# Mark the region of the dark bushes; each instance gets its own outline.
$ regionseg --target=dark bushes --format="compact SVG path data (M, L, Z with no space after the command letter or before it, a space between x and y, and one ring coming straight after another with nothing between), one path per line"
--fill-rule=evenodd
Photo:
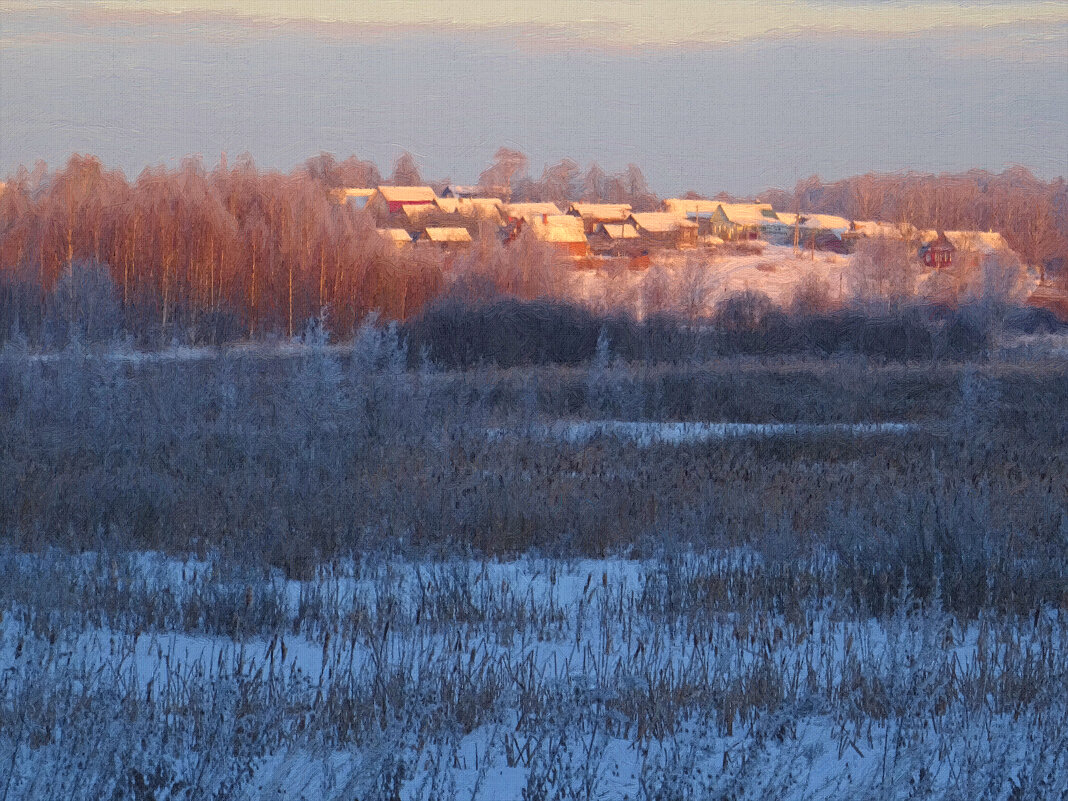
M872 317L849 311L813 316L788 316L761 293L744 292L723 301L711 322L697 324L666 313L639 320L625 315L600 315L584 307L558 302L506 299L471 305L454 300L433 306L406 326L411 354L427 353L436 364L448 369L490 364L505 367L554 364L575 365L594 360L599 335L604 330L612 356L628 362L668 362L736 356L814 355L854 354L881 361L912 361L938 358L956 361L975 359L987 349L989 336L981 320L964 312L952 314L948 320L931 320L915 309L895 315Z

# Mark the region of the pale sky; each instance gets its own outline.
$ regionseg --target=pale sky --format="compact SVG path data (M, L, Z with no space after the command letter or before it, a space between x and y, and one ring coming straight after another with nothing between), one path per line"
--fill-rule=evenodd
M320 151L373 159L385 173L401 150L411 150L427 175L471 183L501 144L529 154L533 172L565 156L615 170L635 161L661 196L687 190L751 193L816 173L827 180L865 171L995 169L1022 163L1044 177L1068 175L1068 2L848 2L705 0L538 0L391 0L383 3L324 0L123 0L68 2L0 0L0 176L40 158L55 166L73 152L92 152L134 176L145 164L175 164L183 155L201 154L208 163L248 151L261 166L287 169Z

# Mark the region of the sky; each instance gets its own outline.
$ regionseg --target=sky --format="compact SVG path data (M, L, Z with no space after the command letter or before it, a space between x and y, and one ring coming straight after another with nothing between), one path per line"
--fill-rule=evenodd
M999 169L1020 163L1046 178L1068 175L1068 2L924 2L825 0L538 0L385 0L378 2L327 0L0 0L0 176L41 159L55 167L73 152L92 153L133 177L146 165L175 164L185 155L201 155L208 164L249 152L260 166L287 170L320 151L374 160L386 174L401 151L413 152L426 176L472 183L502 144L527 153L535 178L545 164L570 156L585 167L594 160L610 171L638 163L654 191L752 194L815 174L829 180L867 171Z

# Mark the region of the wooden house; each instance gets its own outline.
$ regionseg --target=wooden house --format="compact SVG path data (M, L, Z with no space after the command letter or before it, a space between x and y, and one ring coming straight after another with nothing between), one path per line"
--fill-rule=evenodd
M599 224L605 223L614 224L623 224L631 214L631 204L579 203L572 203L567 213L581 219L584 232L588 234L593 232Z
M850 238L851 224L849 220L835 215L812 213L801 213L777 212L778 225L765 228L765 238L777 244L793 244L805 248L843 253L848 252L852 246Z
M385 239L398 247L412 243L412 237L405 229L399 228L387 228L385 229L377 229L377 233Z
M503 205L501 211L506 223L515 223L521 220L528 222L535 218L541 218L562 215L561 210L552 202L526 202L524 203L512 203Z
M919 254L925 265L929 267L943 269L954 266L966 269L973 269L979 267L983 259L1001 253L1011 252L1001 233L976 231L926 231L921 234L922 245Z
M366 207L380 217L397 214L409 209L422 206L433 206L437 198L432 188L428 186L380 186L367 198Z
M447 250L463 249L469 246L473 241L470 233L465 227L441 227L429 226L419 236L418 241L431 243Z
M445 187L441 193L441 198L467 198L476 197L480 195L482 191L480 187L451 184Z
M953 265L954 257L957 249L944 232L938 232L935 238L923 244L920 249L919 256L927 267L938 269L947 269Z
M771 223L778 223L778 219L770 204L754 203L720 203L710 218L710 233L727 241L744 240L755 240L761 237L764 227Z
M640 240L640 235L633 224L627 223L600 223L594 231L587 238L590 248L594 253L601 254L622 255L629 252Z
M503 225L502 202L496 198L468 198L464 197L456 198L441 197L436 199L435 205L441 212L472 220L490 222L498 226Z
M668 213L684 218L695 215L689 219L696 219L698 215L712 215L721 204L718 200L670 198L663 201L664 210Z
M628 221L635 229L642 240L649 245L663 247L681 249L693 248L697 246L698 232L698 223L668 212L640 212L629 215Z
M346 205L351 208L356 209L364 209L368 201L375 191L373 188L369 188L348 187L334 190L331 194L335 201L340 205Z
M527 222L535 236L539 239L550 244L569 255L577 257L586 256L589 252L589 244L583 226L582 219L575 215L543 215L539 217L535 216Z

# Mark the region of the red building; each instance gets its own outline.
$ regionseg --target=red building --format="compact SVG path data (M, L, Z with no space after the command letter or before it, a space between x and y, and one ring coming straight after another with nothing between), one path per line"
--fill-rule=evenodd
M921 248L921 256L924 264L929 267L940 269L944 269L952 266L956 248L943 231L938 233L938 237Z
M379 215L398 213L408 208L424 206L428 207L433 205L437 199L433 189L428 186L379 186L369 198L366 206Z

